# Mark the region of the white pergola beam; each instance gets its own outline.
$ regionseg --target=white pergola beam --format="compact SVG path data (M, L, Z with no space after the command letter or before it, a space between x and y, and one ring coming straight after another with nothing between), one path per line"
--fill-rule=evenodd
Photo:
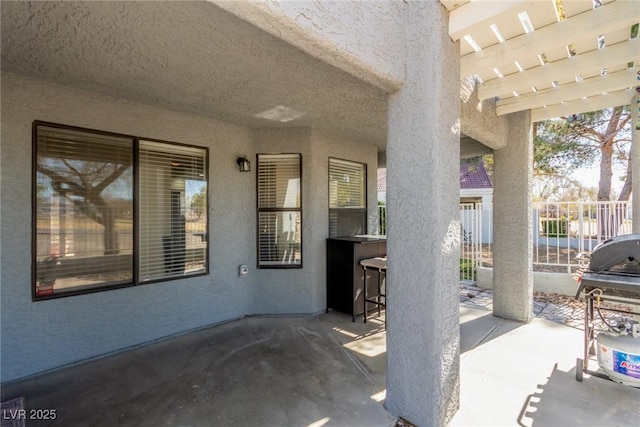
M585 77L598 74L603 67L619 65L634 61L640 64L640 38L635 38L601 49L597 49L590 52L546 64L542 66L509 75L502 78L489 81L478 87L478 100L483 100L512 93L513 91L522 92L531 90L531 86L547 86L553 81L561 81L573 78L578 73Z
M440 0L440 3L444 5L447 10L451 11L469 2L469 0Z
M577 100L542 108L531 109L531 116L533 122L574 114L600 110L606 108L625 105L629 105L635 93L635 89L626 89L626 90L593 97L591 98Z
M550 46L567 45L592 37L595 43L597 36L638 22L638 14L640 10L640 3L636 1L623 1L619 0L580 14L563 21L548 25L533 32L515 37L506 41L466 55L461 58L461 77L478 74L484 71L512 65L514 60L544 53Z
M564 101L581 99L583 97L590 97L600 95L604 93L614 92L628 88L635 85L637 81L636 76L637 67L632 68L619 71L602 76L593 77L579 82L575 82L557 87L543 90L538 92L510 98L498 101L496 111L498 116L518 111L537 108L547 105L558 104Z
M499 1L491 0L476 0L451 11L449 18L449 35L453 40L457 40L472 32L474 28L480 25L484 25L487 27L499 20L499 16L506 13L512 14L526 10L526 2L523 0ZM517 7L519 11L511 11Z

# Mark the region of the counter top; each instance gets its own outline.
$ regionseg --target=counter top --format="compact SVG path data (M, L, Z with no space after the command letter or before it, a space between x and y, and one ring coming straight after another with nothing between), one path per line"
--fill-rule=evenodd
M386 236L366 235L357 235L355 236L341 236L330 238L328 239L331 240L348 241L352 242L361 243L370 243L377 242L386 241Z

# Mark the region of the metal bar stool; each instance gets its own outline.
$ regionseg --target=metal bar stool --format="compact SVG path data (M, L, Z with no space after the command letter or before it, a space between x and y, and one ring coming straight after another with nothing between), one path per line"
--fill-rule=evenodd
M363 296L364 312L363 310L364 323L367 323L367 303L371 303L376 305L378 310L378 318L381 313L381 307L386 307L386 289L383 294L382 287L382 275L384 274L386 281L387 258L377 257L375 258L364 259L360 261L360 263L364 270L364 285ZM376 270L378 273L377 294L373 295L367 295L367 270Z

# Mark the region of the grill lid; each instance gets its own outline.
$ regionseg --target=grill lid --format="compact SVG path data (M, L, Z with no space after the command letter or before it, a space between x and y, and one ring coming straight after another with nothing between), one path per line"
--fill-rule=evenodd
M596 273L614 273L636 275L640 276L640 234L629 234L615 237L605 241L596 247L590 255L589 271Z

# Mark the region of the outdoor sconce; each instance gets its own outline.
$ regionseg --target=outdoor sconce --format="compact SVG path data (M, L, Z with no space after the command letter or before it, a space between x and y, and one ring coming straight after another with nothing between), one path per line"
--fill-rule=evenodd
M247 156L242 156L237 158L236 162L238 165L240 173L241 172L250 172L250 161L245 157Z

